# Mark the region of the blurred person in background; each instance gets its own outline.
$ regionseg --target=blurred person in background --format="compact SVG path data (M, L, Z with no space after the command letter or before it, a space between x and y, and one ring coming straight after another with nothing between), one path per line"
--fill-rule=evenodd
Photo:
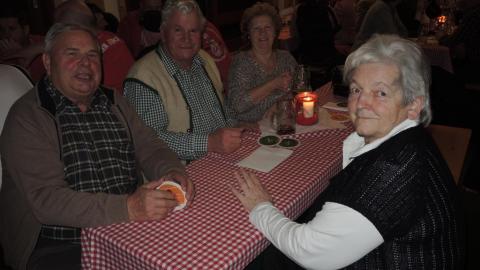
M110 32L101 29L97 27L96 17L84 1L80 0L67 0L58 5L54 12L54 21L64 23L77 24L88 28L95 32L99 41L101 44L103 69L102 84L107 87L120 91L123 89L123 81L134 60L124 41L114 34ZM29 62L44 51L44 43L35 43L25 47L24 49L17 53L19 57L24 59L24 61ZM42 76L45 72L44 67L40 67L42 70Z
M355 25L355 31L357 32L359 31L362 24L365 16L369 9L373 4L376 0L357 0L355 6L355 10L356 14L355 19L356 20Z
M112 33L116 33L117 31L119 22L117 18L112 14L104 11L96 5L92 3L87 3L87 5L90 9L94 15L96 19L96 24L98 29L111 32Z
M117 33L118 31L119 21L117 17L111 13L107 12L104 12L103 14L105 19L107 23L105 30L113 33Z
M369 8L363 20L355 38L354 44L352 49L354 50L365 42L375 34L392 34L404 37L408 37L408 32L400 18L396 9L397 6L402 0L376 0Z
M217 27L211 22L207 20L204 30L202 34L202 49L206 51L213 58L220 73L225 90L225 94L229 93L228 92L228 87L227 80L230 67L232 61L232 57L228 48L224 40L222 35Z
M306 0L297 7L296 21L295 21L299 39L299 45L297 53L299 62L303 64L319 66L324 67L328 69L335 65L343 63L344 58L339 55L335 48L335 34L341 29L334 12L329 5L328 0Z
M36 82L43 76L45 72L41 58L41 51L32 51L27 58L23 54L31 52L27 50L31 47L43 48L43 37L41 36L30 35L30 29L27 20L26 14L18 5L11 2L3 3L1 10L0 11L0 60L2 63L13 64L23 67L29 74L32 80Z
M139 0L139 10L129 11L125 17L121 19L118 29L118 35L125 41L133 56L137 59L142 51L146 48L157 44L160 38L161 11L163 4L163 0Z
M228 105L234 112L236 120L254 123L262 119L265 113L281 98L287 95L291 94L289 86L292 80L292 75L297 65L296 61L288 51L276 49L277 38L281 28L281 20L275 8L267 3L257 3L245 10L241 20L241 30L243 39L247 45L247 50L241 51L235 56L231 66L228 80L229 84Z
M335 44L352 47L356 33L355 25L356 19L355 4L356 0L339 0L335 2L333 9L339 24L340 29L335 35Z
M455 31L451 34L440 38L440 43L450 48L453 60L455 74L465 83L480 83L480 74L479 70L480 64L480 0L463 0L457 2L458 7L463 13L462 17Z

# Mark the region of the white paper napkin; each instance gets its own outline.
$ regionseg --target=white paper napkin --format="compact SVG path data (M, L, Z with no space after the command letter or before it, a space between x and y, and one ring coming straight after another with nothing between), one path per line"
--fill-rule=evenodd
M281 148L261 146L244 159L237 163L238 166L243 167L250 168L259 171L267 173L269 172L278 165L290 156L293 152L292 150Z

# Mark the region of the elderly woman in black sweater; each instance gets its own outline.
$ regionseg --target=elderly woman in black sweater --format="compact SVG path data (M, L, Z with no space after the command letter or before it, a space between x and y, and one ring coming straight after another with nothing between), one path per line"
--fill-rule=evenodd
M303 267L310 269L336 269L340 268L357 269L462 269L463 245L457 210L456 188L450 172L438 149L424 128L431 120L428 89L430 83L429 68L419 48L414 43L396 36L376 36L351 54L347 59L344 71L344 78L350 89L348 108L355 130L343 143L343 170L331 182L325 193L325 199L315 217L305 225L288 220L272 203L271 198L254 174L243 171L236 175L242 191L232 189L250 214L250 221L284 254Z

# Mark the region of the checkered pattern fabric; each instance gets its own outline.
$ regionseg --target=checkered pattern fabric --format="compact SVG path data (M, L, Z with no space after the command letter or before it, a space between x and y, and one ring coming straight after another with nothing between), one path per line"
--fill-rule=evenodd
M81 113L80 109L53 87L47 78L47 91L52 97L56 106L56 114L61 132L62 150L62 159L64 163L65 179L70 188L77 191L95 193L102 192L116 194L124 194L132 192L137 187L135 161L133 145L128 136L125 128L110 109L111 103L101 90L97 90L93 98L89 110ZM52 239L80 242L80 229L78 228L48 225L44 224L41 230L41 237Z
M231 114L229 110L225 111L217 97L211 81L203 67L202 59L197 55L194 58L192 66L188 71L181 68L159 46L157 50L170 76L175 79L190 109L191 121L191 132L185 133L171 132L167 131L169 120L161 98L156 91L137 81L129 80L125 81L125 95L130 102L136 108L137 112L147 125L153 128L160 137L176 152L180 159L185 160L195 160L205 155L207 151L208 134L219 128L230 126L234 123L230 116Z
M171 214L165 219L160 221L134 222L84 229L82 233L82 268L87 269L174 269L178 270L199 269L243 269L268 246L268 241L249 223L248 214L229 188L232 184L238 188L232 172L239 170L237 163L259 147L257 143L260 132L244 132L242 139L242 147L234 153L224 155L213 153L187 166L187 171L196 186L197 192L195 200L189 208ZM295 149L289 158L268 173L255 172L268 191L272 194L276 206L290 218L297 218L328 185L328 180L341 169L341 152L343 139L352 131L352 127L345 129L325 130L292 136L300 141L300 145Z

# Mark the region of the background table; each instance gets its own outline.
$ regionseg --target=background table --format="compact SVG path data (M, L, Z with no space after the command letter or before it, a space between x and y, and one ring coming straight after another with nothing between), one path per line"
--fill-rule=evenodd
M94 228L87 228L82 231L82 268L89 269L243 269L268 245L268 241L248 222L248 214L230 190L230 186L237 184L232 173L238 169L236 163L247 156L258 147L257 142L260 132L250 131L244 133L242 147L233 154L223 155L213 153L188 165L187 170L196 187L197 192L195 200L190 208L170 214L166 219L159 221L132 222ZM268 173L255 172L272 195L276 206L292 219L298 217L328 185L328 180L341 169L341 153L342 141L351 132L351 128L327 130L295 135L301 142L288 159Z
M431 66L438 66L451 73L454 73L453 68L452 61L450 53L450 49L447 47L442 45L434 44L420 43L421 47L426 55L430 61Z

